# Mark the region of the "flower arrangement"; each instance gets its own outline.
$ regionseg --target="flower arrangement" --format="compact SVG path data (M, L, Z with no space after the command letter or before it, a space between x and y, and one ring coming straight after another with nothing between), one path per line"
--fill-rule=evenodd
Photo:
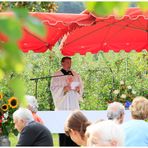
M121 83L119 84L117 89L113 90L112 94L113 92L113 101L120 102L124 104L127 109L130 105L132 101L136 96L136 91L132 88L133 87L129 85L128 87L123 80L119 82Z
M6 98L1 92L0 94L0 135L3 136L8 136L10 132L11 133L15 133L13 134L17 135L17 131L14 127L13 118L12 116L14 111L18 108L18 99L14 97L8 98Z

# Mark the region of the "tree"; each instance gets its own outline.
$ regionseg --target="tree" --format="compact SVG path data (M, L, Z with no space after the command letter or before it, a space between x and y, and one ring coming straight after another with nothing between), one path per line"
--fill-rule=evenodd
M26 8L29 10L27 11L34 12L56 12L58 7L57 6L55 2L25 2L21 1L23 2L0 2L0 12L5 11L9 8L9 9L16 8Z

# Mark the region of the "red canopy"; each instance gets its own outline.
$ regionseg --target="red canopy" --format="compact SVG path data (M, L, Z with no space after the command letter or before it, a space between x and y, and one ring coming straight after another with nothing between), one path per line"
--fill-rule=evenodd
M34 52L44 52L48 49L52 49L56 42L62 39L60 47L63 55L73 56L76 53L84 54L87 52L96 53L101 50L107 53L109 50L113 50L118 53L120 50L124 50L128 52L132 50L139 52L144 49L148 50L148 13L144 13L138 8L129 8L125 16L119 19L114 16L102 17L96 17L85 11L84 13L80 14L46 13L37 12L29 14L38 18L44 23L47 30L47 34L43 39L34 34L30 31L25 28L23 30L23 38L19 42L20 47L23 52L27 52L32 49ZM6 37L0 33L0 40L6 40ZM0 16L3 15L12 15L12 13L1 13Z
M23 52L29 52L27 51L32 50L35 52L44 52L48 49L52 49L52 45L53 47L57 41L62 38L64 34L73 30L78 27L87 26L91 25L95 20L95 17L94 17L88 13L85 12L80 14L72 14L54 13L49 13L35 12L33 13L28 13L32 16L36 17L42 21L44 23L47 30L47 33L45 37L43 38L41 38L31 32L25 28L23 30L23 38L19 41L19 45ZM0 40L4 40L3 41L7 39L5 35L0 34ZM0 13L0 16L6 15L11 16L14 14L10 13Z
M114 16L109 16L105 18L99 17L96 18L96 23L90 26L82 27L83 28L78 28L71 32L67 37L62 40L61 49L63 55L73 56L75 53L79 53L83 55L87 52L96 53L101 50L105 52L109 52L107 51L112 50L118 52L121 50L125 50L126 52L130 52L131 50L135 50L138 52L142 51L144 49L148 50L148 13L143 14L138 8L132 8L128 9L125 16L119 19L118 17L118 19Z

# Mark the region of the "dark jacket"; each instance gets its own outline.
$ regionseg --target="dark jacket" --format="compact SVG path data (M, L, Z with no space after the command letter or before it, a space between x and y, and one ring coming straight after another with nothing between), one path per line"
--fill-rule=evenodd
M49 130L43 125L34 121L31 122L21 131L19 140L17 145L15 146L53 146L53 141L52 136Z

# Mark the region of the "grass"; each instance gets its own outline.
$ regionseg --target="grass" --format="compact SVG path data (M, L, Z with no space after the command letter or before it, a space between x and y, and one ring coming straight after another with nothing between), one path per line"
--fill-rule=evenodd
M13 135L15 134L10 133L9 135L9 139L11 144L11 146L14 146L12 147L16 146L17 142L17 136Z
M52 134L53 138L54 144L55 147L59 147L59 135L57 134Z

